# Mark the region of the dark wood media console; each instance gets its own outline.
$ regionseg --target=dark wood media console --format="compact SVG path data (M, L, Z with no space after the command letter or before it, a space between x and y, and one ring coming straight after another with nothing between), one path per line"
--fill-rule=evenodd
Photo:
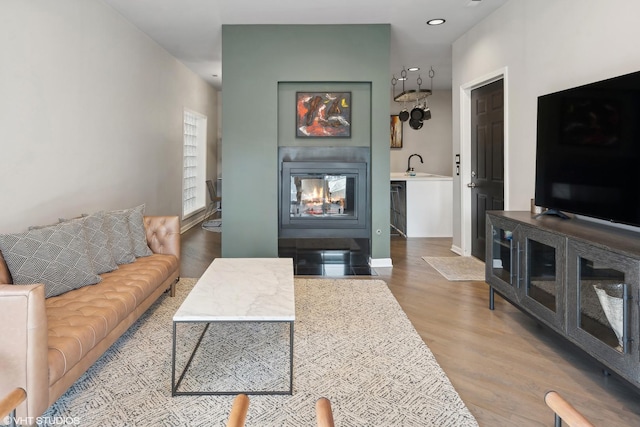
M497 292L514 305L569 340L601 363L636 387L640 389L640 233L575 218L567 220L551 216L534 217L530 212L500 211L488 211L486 217L486 280L490 287L490 308L493 309L494 292Z

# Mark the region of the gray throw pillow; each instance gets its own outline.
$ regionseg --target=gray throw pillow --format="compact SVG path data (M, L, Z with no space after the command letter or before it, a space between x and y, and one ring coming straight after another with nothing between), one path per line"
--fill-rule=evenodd
M145 205L143 204L133 208L124 211L127 212L128 216L130 232L130 236L134 249L134 253L136 257L140 257L149 256L153 254L148 246L144 224L144 211Z
M107 231L106 220L104 212L98 212L93 214L84 216L83 218L71 220L72 221L80 221L83 227L88 247L88 252L90 259L97 274L100 274L112 271L118 268L112 253Z
M99 283L101 279L95 272L87 253L87 244L81 222L67 222L52 226L30 230L23 233L0 235L0 247L15 284L45 283L45 297L52 297L88 285Z
M124 211L114 211L105 213L107 231L111 248L111 252L116 264L120 265L135 262L135 257L133 245L130 236L130 230L128 217L128 213Z

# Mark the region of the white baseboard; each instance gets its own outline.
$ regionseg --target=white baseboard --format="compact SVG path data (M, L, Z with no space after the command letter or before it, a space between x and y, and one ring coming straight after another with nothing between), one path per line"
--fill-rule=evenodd
M459 247L455 245L452 245L450 249L453 252L461 256L463 256L463 250Z
M197 225L204 220L204 212L200 212L200 213L192 216L186 219L183 219L181 223L180 233L182 234L193 227Z
M385 258L375 259L371 258L370 257L369 262L370 267L375 268L382 268L393 267L391 258Z

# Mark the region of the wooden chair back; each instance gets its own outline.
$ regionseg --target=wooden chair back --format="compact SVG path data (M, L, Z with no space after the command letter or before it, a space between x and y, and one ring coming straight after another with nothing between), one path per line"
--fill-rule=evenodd
M332 410L330 401L326 398L319 398L316 404L316 409L317 427L334 427L334 423Z
M244 427L249 405L250 401L248 396L244 394L238 394L234 400L227 423L226 427Z
M21 388L16 388L0 400L0 420L4 420L8 416L10 417L9 426L16 426L15 420L16 416L16 409L22 402L26 400L27 395L25 390Z
M555 415L555 427L561 427L563 421L570 427L594 427L594 425L589 421L557 392L552 390L546 393L544 399L548 407L552 409Z

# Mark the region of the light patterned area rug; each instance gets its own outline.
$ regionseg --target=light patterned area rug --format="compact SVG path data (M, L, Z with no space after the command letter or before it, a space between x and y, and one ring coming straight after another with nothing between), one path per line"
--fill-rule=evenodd
M449 281L485 281L485 263L474 257L466 256L438 257L421 257Z
M448 427L477 426L477 423L383 281L366 280L299 279L295 278L296 306L293 395L251 395L246 426L315 426L315 401L324 396L331 400L336 426L419 426ZM234 396L170 396L171 376L172 317L196 279L182 279L178 285L176 298L163 295L120 340L48 410L45 416L77 420L81 426L225 426ZM275 324L212 324L192 365L193 375L187 374L183 383L185 387L229 386L288 387L288 327ZM180 333L193 345L202 329L200 325L191 332L187 328ZM180 345L178 364L182 363L191 349L190 345ZM222 350L235 342L241 343L230 350Z

